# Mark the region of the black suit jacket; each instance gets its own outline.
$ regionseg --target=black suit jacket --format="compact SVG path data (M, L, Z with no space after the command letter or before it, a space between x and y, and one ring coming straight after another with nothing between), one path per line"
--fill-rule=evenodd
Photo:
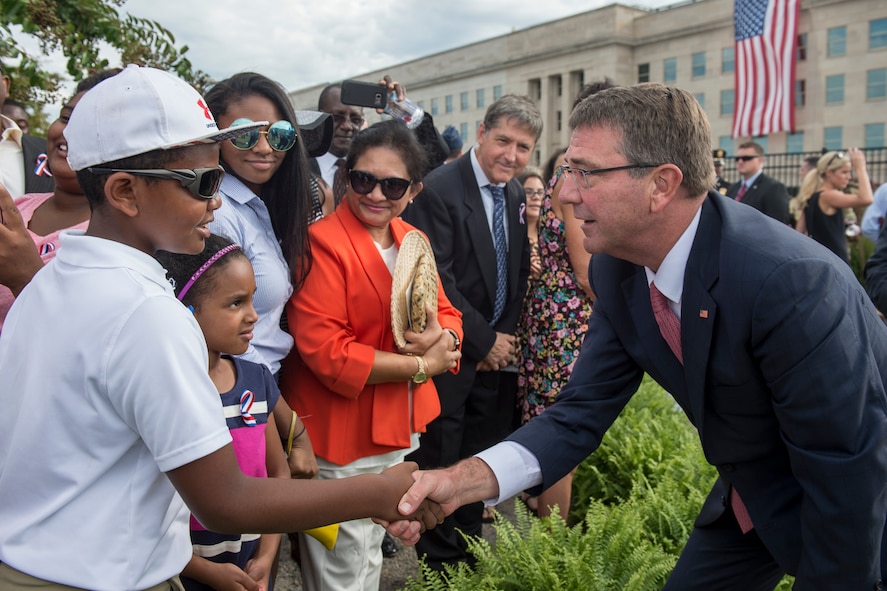
M786 188L782 183L761 173L742 198L742 202L785 224L791 224L791 219L789 212L789 196ZM741 179L740 181L731 185L726 194L730 198L735 199L742 183Z
M440 167L425 177L423 190L401 215L405 220L424 231L428 236L435 255L442 284L449 299L463 314L464 341L462 349L467 361L463 361L460 375L474 373L466 370L485 357L493 346L496 331L514 335L529 275L529 246L525 221L521 212L526 197L521 185L515 178L505 188L509 248L508 265L508 299L501 317L495 327L491 327L496 287L496 265L494 244L470 158L469 152L454 162Z
M681 308L681 330L684 364L678 362L661 335L653 315L644 268L600 253L592 258L589 275L597 297L580 358L556 403L510 438L529 448L541 463L545 487L557 481L599 446L601 437L636 390L645 371L671 393L698 430L705 456L721 474L696 523L702 527L722 514L728 484L740 493L762 542L781 567L797 577L796 588L824 590L872 589L880 574L887 507L887 331L850 268L821 245L712 191L703 205L701 219L686 267Z
M23 163L25 177L25 193L45 193L54 191L55 186L52 177L44 175L38 176L35 172L37 165L38 156L47 152L46 139L24 134L22 135Z

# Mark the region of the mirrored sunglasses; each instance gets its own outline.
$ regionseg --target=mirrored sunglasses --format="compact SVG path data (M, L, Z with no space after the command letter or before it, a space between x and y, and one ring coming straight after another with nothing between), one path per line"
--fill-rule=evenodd
M221 166L216 167L189 169L127 169L91 167L87 170L94 174L109 174L120 172L141 176L173 180L179 181L194 197L202 199L213 199L216 195L225 173Z
M373 175L367 172L358 170L349 170L349 179L351 187L356 193L363 195L369 194L373 191L377 184L380 185L382 193L388 200L396 201L402 198L412 183L412 182L406 179L392 177L383 179L379 179Z
M289 121L281 120L275 122L269 126L267 130L261 130L255 129L230 139L231 143L238 149L243 150L248 150L253 148L258 142L261 134L266 135L267 140L271 148L276 151L286 151L292 148L296 142L297 134L295 129ZM231 127L252 123L252 120L245 118L240 118L231 123Z

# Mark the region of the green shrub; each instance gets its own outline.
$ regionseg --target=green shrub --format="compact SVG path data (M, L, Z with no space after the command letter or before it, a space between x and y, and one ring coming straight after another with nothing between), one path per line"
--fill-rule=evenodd
M718 473L705 461L695 429L663 389L648 377L606 434L599 449L580 465L573 480L574 503L569 514L571 526L557 515L540 520L528 514L520 502L516 507L516 524L511 524L498 515L495 522L496 540L495 548L482 539L469 539L469 549L478 560L474 570L465 565L439 573L421 565L421 580L409 580L406 590L511 591L565 589L595 591L626 590L660 590L690 534L696 516ZM792 579L786 576L776 590L789 591Z

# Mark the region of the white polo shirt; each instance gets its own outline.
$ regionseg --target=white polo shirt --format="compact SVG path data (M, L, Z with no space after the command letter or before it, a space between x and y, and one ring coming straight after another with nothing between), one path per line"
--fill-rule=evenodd
M175 299L162 267L150 256L123 244L70 231L62 234L58 258L42 268L13 304L0 336L0 401L5 423L0 432L0 561L32 576L75 587L112 591L146 589L178 574L191 557L187 509L164 473L216 451L231 441L217 392L207 374L208 358L202 332L191 314Z

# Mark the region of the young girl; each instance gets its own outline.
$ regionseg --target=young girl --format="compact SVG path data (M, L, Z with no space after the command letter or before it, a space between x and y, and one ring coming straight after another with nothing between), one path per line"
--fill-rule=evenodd
M211 235L202 254L196 255L173 254L160 250L155 256L166 268L177 297L192 310L205 336L209 354L209 375L219 392L240 468L247 476L289 478L290 474L274 421L267 420L279 396L279 389L266 366L233 357L246 352L258 317L252 303L256 285L252 266L240 247L217 235ZM206 530L192 515L191 532L194 555L182 574L182 582L188 591L221 590L269 590L272 564L277 554L280 534L257 534L225 535Z

